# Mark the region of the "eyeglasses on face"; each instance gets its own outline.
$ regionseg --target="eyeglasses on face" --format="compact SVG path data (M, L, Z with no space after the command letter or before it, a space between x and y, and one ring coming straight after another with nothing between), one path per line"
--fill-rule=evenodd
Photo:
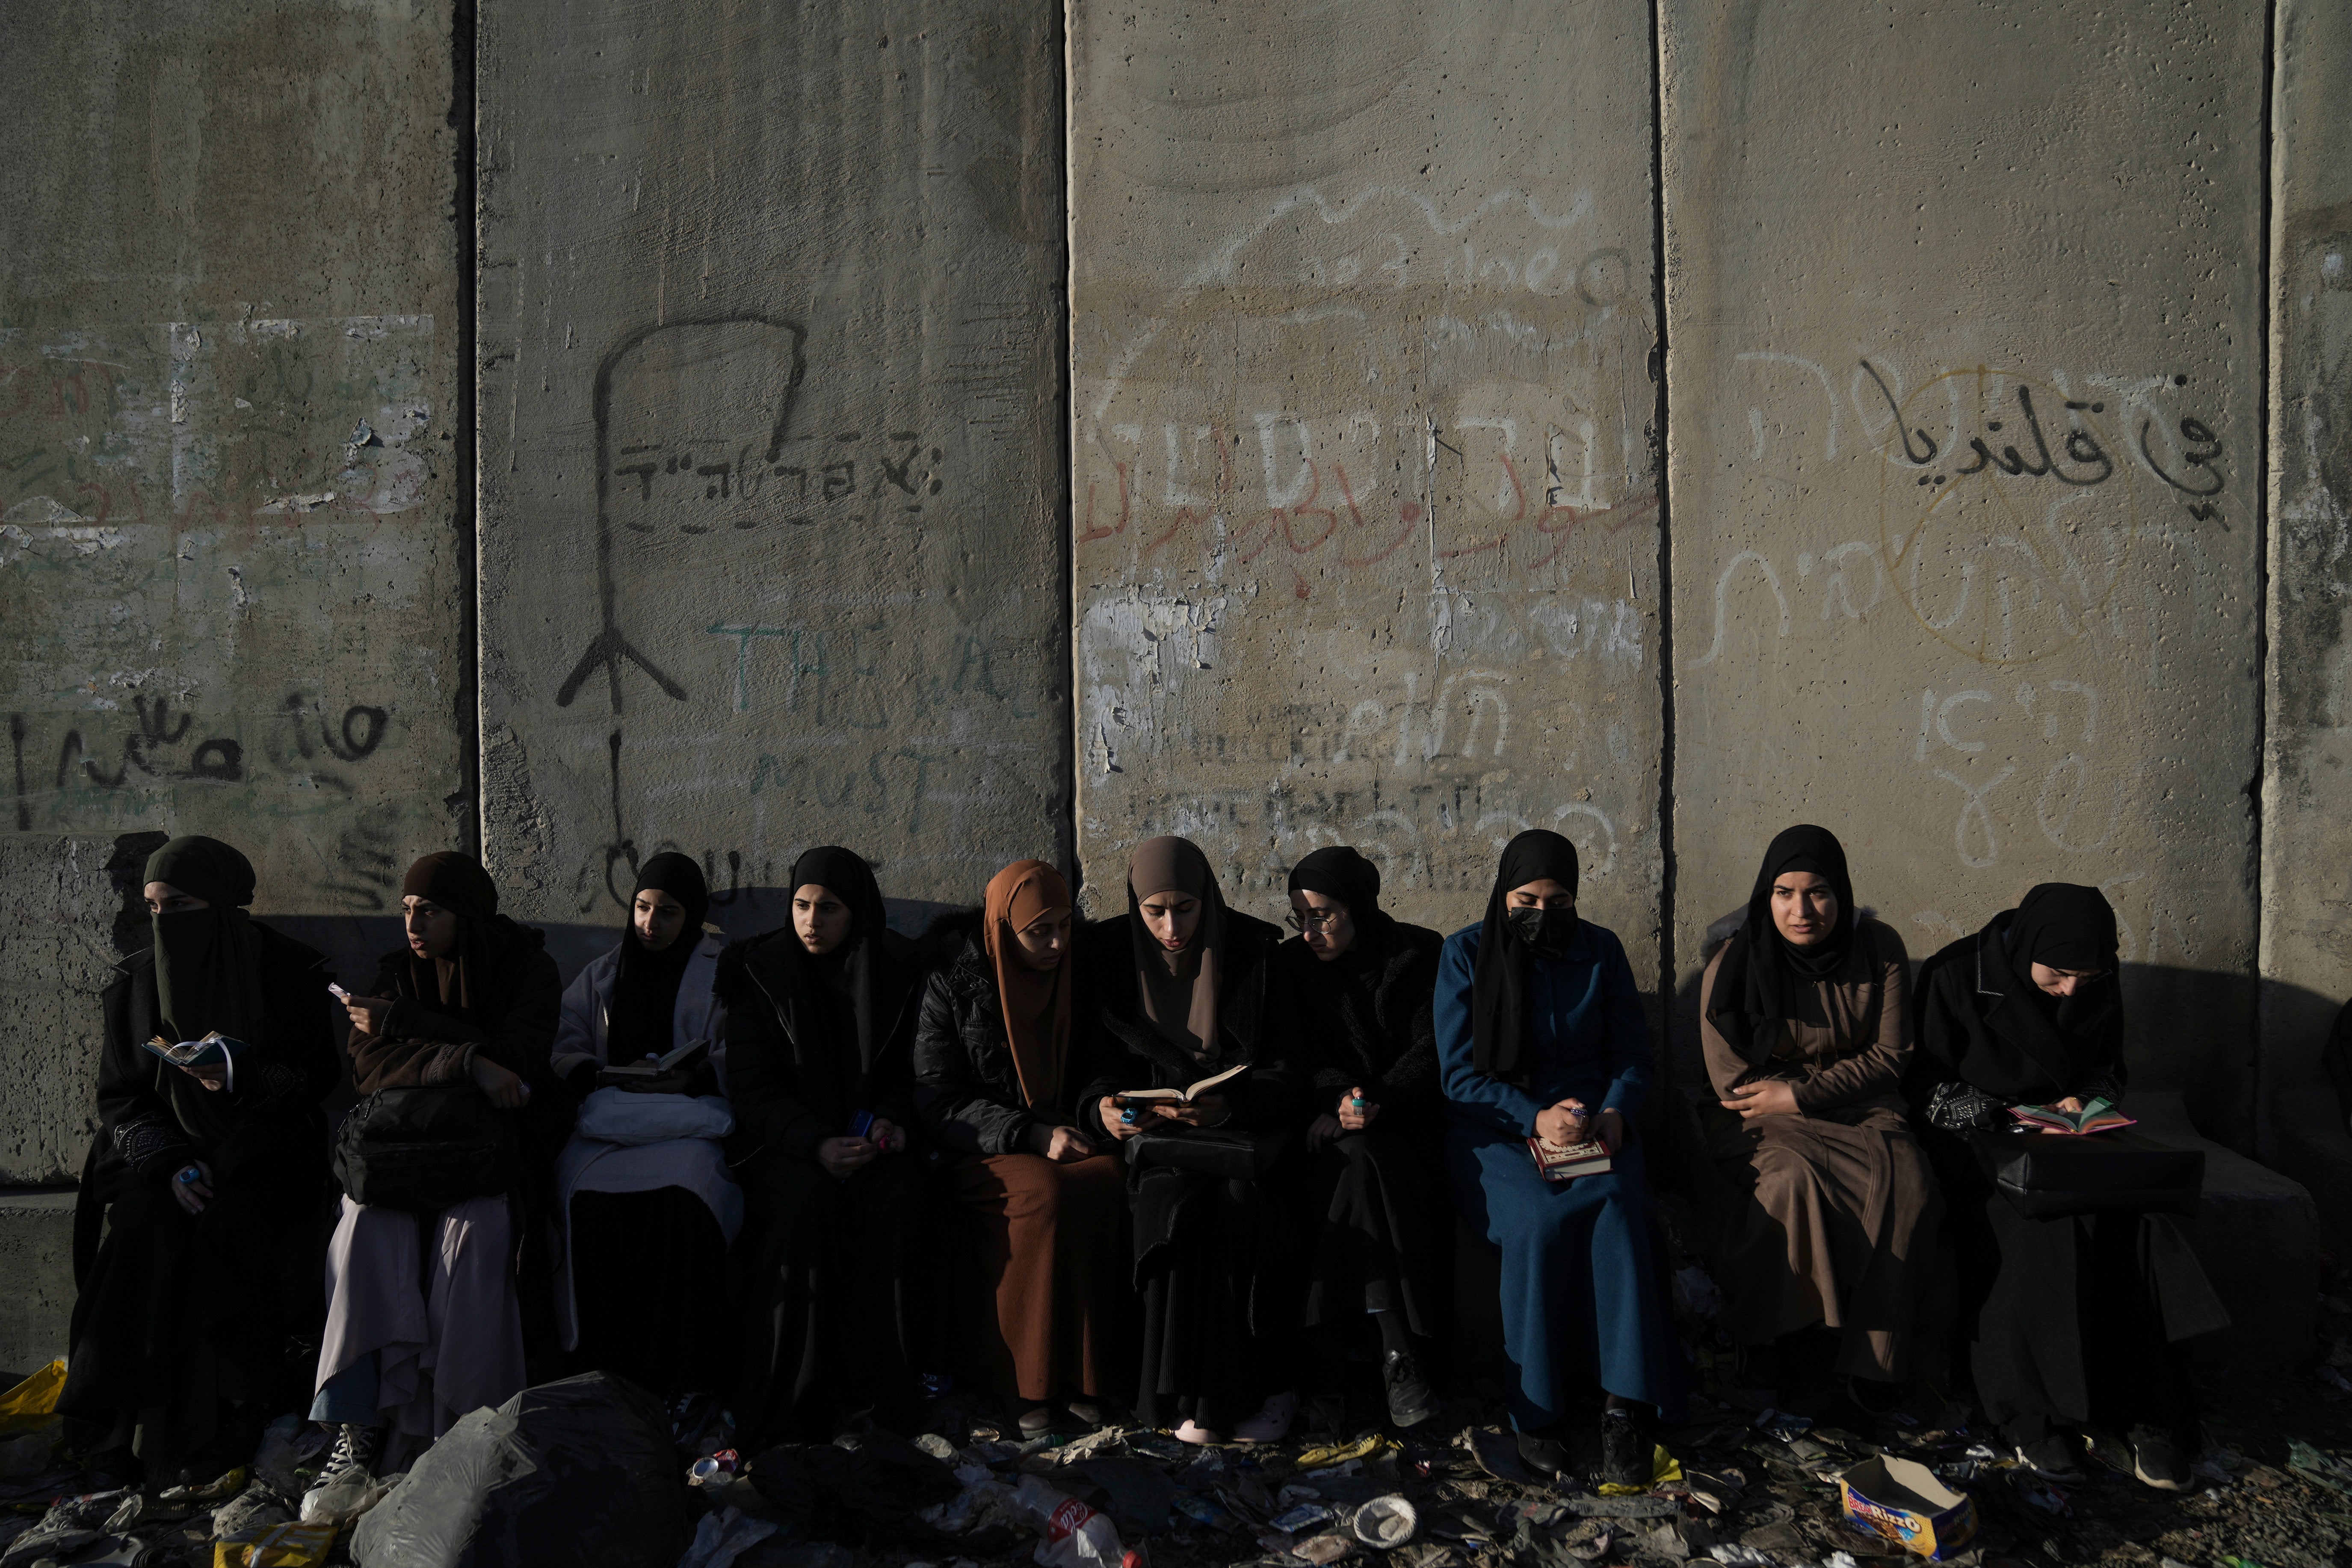
M1326 931L1334 926L1346 913L1344 909L1312 910L1303 916L1294 912L1285 917L1286 923L1295 931L1303 931L1309 930Z

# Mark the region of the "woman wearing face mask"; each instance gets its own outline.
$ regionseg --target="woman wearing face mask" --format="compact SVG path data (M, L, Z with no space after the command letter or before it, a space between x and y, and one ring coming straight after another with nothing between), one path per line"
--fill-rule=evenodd
M950 1171L955 1196L977 1222L993 1310L973 1313L979 1361L992 1384L1020 1399L1024 1438L1062 1426L1098 1426L1130 1359L1122 1353L1126 1314L1133 1303L1118 1258L1125 1206L1122 1166L1076 1126L1070 1106L1074 900L1059 872L1034 858L1009 864L990 881L976 931L927 984L915 1039L918 1098L924 1127L939 1145L961 1155Z
M1079 969L1080 1016L1094 1035L1094 1077L1077 1095L1078 1129L1093 1142L1127 1144L1146 1131L1180 1138L1195 1129L1217 1129L1272 1146L1296 1120L1295 1081L1284 1053L1288 1031L1270 995L1269 976L1279 928L1227 909L1205 856L1190 841L1167 836L1140 844L1130 859L1128 916L1091 926ZM1260 1178L1220 1175L1171 1163L1129 1164L1136 1283L1145 1305L1137 1415L1149 1425L1171 1425L1181 1441L1278 1441L1287 1434L1298 1405L1291 1371L1266 1342L1276 1331L1267 1282L1279 1272L1278 1216ZM1240 1065L1250 1070L1181 1108L1118 1105L1121 1090L1183 1088Z
M1441 1407L1423 1367L1449 1286L1439 1256L1452 1222L1444 1206L1443 1108L1432 1007L1442 936L1396 920L1379 906L1380 872L1351 847L1315 850L1294 868L1288 879L1289 922L1300 934L1283 943L1276 955L1277 982L1292 993L1299 1069L1308 1081L1300 1218L1310 1243L1310 1275L1303 1320L1328 1353L1349 1349L1343 1337L1376 1329L1390 1420L1400 1428L1425 1421ZM1326 1353L1323 1382L1336 1387L1336 1355Z
M323 1492L352 1468L396 1468L401 1455L428 1445L466 1412L502 1403L525 1385L523 1328L516 1282L516 1253L532 1202L532 1139L528 1109L535 1093L549 1106L557 1099L548 1063L562 997L557 971L541 931L497 913L498 889L487 871L469 856L446 851L421 857L403 879L404 944L383 956L370 995L350 997L348 1052L357 1092L470 1083L499 1110L517 1118L519 1168L506 1194L469 1198L431 1215L362 1205L345 1194L327 1262L331 1303L310 1418L341 1427L337 1444L312 1489ZM383 1426L391 1427L394 1451L378 1463Z
M1751 891L1745 921L1708 964L1701 983L1702 1049L1717 1100L1701 1106L1708 1149L1730 1188L1715 1261L1730 1306L1724 1323L1740 1343L1760 1346L1818 1323L1841 1331L1838 1372L1880 1384L1908 1378L1912 1323L1933 1251L1939 1202L1931 1170L1909 1131L1900 1087L1912 1053L1906 951L1894 930L1856 911L1843 848L1827 829L1801 825L1785 830L1769 844Z
M887 929L882 896L870 867L852 851L829 846L803 853L791 871L792 926L730 947L720 962L717 994L727 1007L728 1077L737 1128L726 1143L729 1161L748 1198L747 1229L737 1254L742 1358L732 1407L744 1443L830 1439L851 1415L869 1407L881 1426L903 1431L917 1414L900 1303L906 1229L919 1184L908 1131L917 1126L910 1047L921 978L908 941Z
M2168 1214L2114 1213L2032 1219L2017 1213L1984 1173L1968 1135L2010 1125L2009 1108L2028 1103L2079 1112L2093 1099L2121 1102L2126 1087L2116 921L2102 892L2089 887L2042 883L1977 934L1947 946L1923 964L1918 978L1917 1048L1907 1089L1945 1192L1966 1309L1975 1308L1971 1365L1980 1404L2027 1466L2060 1483L2080 1479L2082 1444L2073 1429L2095 1420L2126 1432L2139 1479L2161 1489L2185 1489L2200 1440L2195 1391L2179 1342L2229 1323L2177 1220Z
M262 1425L295 1393L305 1370L284 1356L289 1337L316 1329L317 1293L277 1289L289 1248L304 1271L315 1265L316 1219L328 1180L321 1100L340 1079L323 956L245 913L255 894L255 870L239 851L212 837L173 837L147 858L142 882L153 942L123 961L101 999L105 1024L96 1097L100 1126L81 1181L75 1231L77 1292L61 1412L110 1428L100 1448L135 1447L151 1485L173 1485L189 1469L209 1477L249 1457ZM226 1067L174 1067L144 1048L148 1040L194 1041L215 1030L247 1044Z
M1682 1420L1685 1369L1660 1282L1650 1191L1632 1123L1648 1092L1653 1060L1640 996L1618 938L1576 916L1578 866L1574 847L1556 832L1528 830L1504 849L1484 921L1449 936L1442 954L1433 1010L1448 1110L1447 1152L1455 1198L1469 1223L1502 1251L1502 1303L1507 1351L1519 1375L1508 1399L1523 1459L1542 1474L1557 1473L1567 1460L1563 1426L1572 1403L1599 1393L1604 1483L1645 1486L1652 1477L1654 1420ZM1611 1150L1612 1169L1554 1184L1538 1172L1528 1140L1565 1146L1596 1139Z
M742 1225L743 1200L714 1138L688 1136L624 1144L583 1132L568 1142L557 1165L557 1214L568 1243L557 1271L554 1297L562 1344L588 1366L614 1372L667 1396L719 1390L732 1369L730 1334L715 1331L711 1304L726 1299L726 1253ZM581 971L564 994L551 1066L575 1103L606 1084L614 1096L724 1097L726 1013L712 992L724 938L703 930L710 899L701 868L688 856L667 851L648 859L636 877L622 941ZM609 1078L605 1070L700 1046L700 1052L671 1071L650 1077Z

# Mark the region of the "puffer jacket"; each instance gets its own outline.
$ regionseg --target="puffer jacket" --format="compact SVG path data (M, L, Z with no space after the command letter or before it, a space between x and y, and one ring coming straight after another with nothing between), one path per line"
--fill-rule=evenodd
M1027 1138L1031 1126L1054 1123L1026 1108L1012 1052L992 963L979 939L977 913L948 918L938 930L954 954L929 976L916 1028L914 1052L918 1106L924 1125L943 1147L969 1153L993 1155L1030 1152Z

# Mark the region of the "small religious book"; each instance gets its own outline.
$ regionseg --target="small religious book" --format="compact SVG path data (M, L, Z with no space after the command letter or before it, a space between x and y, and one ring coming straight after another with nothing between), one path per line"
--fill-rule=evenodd
M606 1067L602 1069L602 1077L613 1079L656 1078L695 1066L709 1050L708 1039L697 1039L678 1047L660 1058L649 1058Z
M1530 1156L1540 1176L1548 1182L1563 1183L1586 1174L1604 1173L1612 1168L1611 1152L1606 1143L1596 1139L1563 1146L1532 1135L1526 1140Z
M144 1043L144 1048L174 1067L192 1068L219 1065L226 1068L229 1089L235 1090L236 1056L249 1047L247 1042L226 1036L215 1030L194 1041L171 1042L159 1034Z
M1210 1091L1249 1070L1249 1064L1243 1063L1181 1089L1161 1088L1122 1091L1113 1096L1114 1103L1122 1109L1138 1107L1188 1105Z
M2026 1126L2038 1131L2065 1134L2084 1134L2110 1131L2137 1124L2136 1119L2125 1116L2105 1098L2093 1098L2080 1112L2071 1112L2051 1107L2033 1105L2011 1106L2009 1114Z

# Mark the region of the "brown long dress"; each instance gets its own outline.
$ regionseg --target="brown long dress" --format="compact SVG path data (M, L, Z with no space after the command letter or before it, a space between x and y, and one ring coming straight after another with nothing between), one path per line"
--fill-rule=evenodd
M1906 953L1898 933L1878 921L1863 920L1844 965L1796 1001L1801 1016L1758 1034L1755 1060L1741 1057L1707 1016L1723 954L1709 963L1701 987L1702 1047L1717 1099L1742 1084L1777 1077L1790 1082L1800 1112L1744 1121L1712 1100L1700 1104L1708 1149L1730 1187L1716 1259L1717 1278L1730 1302L1725 1326L1740 1343L1763 1343L1817 1322L1843 1331L1837 1370L1887 1381L1906 1377L1940 1214L1940 1199L1927 1159L1909 1131L1899 1088L1912 1047Z

